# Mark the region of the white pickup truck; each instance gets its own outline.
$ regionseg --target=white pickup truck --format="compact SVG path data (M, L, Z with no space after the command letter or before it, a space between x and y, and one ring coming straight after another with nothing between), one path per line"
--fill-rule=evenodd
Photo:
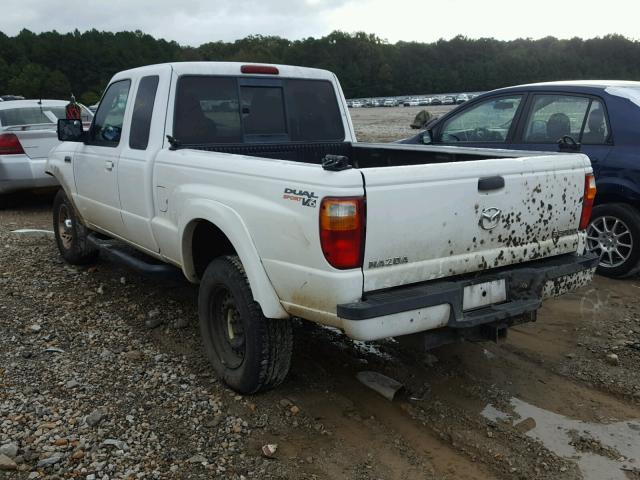
M50 153L46 170L62 184L53 209L56 241L63 257L73 264L88 263L101 251L148 272L178 267L191 282L199 282L199 315L204 348L216 372L236 391L251 393L278 385L289 369L292 346L291 318L297 317L338 328L354 339L373 340L388 337L420 339L426 347L461 338L495 338L513 324L534 320L543 299L580 287L591 280L598 258L585 252L585 230L595 194L591 165L585 155L382 144L357 143L345 100L336 76L328 71L290 66L202 62L147 66L117 73L107 87L88 132L75 120L59 120L58 134L63 143Z

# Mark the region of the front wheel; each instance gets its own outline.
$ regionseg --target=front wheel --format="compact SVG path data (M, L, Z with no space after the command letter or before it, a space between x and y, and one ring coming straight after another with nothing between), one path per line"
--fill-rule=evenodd
M53 209L53 226L56 242L61 255L69 264L80 265L87 264L95 261L98 255L98 251L88 243L87 237L89 232L76 215L74 208L63 190L59 190L54 200Z
M587 246L589 250L599 255L600 259L596 273L613 278L621 278L632 275L637 271L640 258L640 214L630 205L619 203L610 203L596 206L593 210L590 223L587 229Z
M244 394L251 394L270 389L282 383L289 370L293 343L291 321L265 318L258 303L254 300L244 268L237 256L225 256L214 259L206 269L200 284L198 304L200 328L205 351L209 360L216 372L232 389Z

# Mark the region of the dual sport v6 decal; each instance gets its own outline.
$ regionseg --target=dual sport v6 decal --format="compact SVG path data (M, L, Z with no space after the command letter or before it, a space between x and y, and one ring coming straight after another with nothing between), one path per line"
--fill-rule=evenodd
M316 208L318 198L315 194L315 192L304 191L291 188L285 188L284 190L283 199L300 202L302 206Z

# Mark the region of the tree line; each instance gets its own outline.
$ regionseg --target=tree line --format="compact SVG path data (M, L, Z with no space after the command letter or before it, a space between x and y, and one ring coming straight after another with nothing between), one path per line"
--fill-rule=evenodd
M94 30L61 34L55 31L37 34L25 29L13 38L0 32L0 94L16 94L31 98L68 98L72 92L85 104L95 103L112 75L121 70L150 64L174 61L235 61L280 63L329 69L337 74L347 98L487 90L522 83L568 79L617 79L640 80L640 43L616 34L587 40L576 38L565 40L549 37L537 40L525 39L502 41L489 38L471 39L461 36L430 43L408 42L389 43L373 34L336 32L320 38L308 38L293 41L274 36L251 36L232 42L209 42L196 47L182 46L175 42L157 39L140 31L112 33Z

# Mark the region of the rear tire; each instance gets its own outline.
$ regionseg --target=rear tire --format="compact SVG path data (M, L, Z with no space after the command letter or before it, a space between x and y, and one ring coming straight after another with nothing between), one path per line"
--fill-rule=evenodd
M638 271L640 259L640 213L630 205L622 203L609 203L596 206L593 210L590 223L587 229L587 248L600 256L600 262L597 268L597 273L612 278L623 278L631 275Z
M53 228L57 245L61 255L66 262L75 265L83 265L91 263L97 259L98 255L98 250L91 246L87 240L89 232L79 219L71 203L63 190L59 190L55 197L53 205Z
M205 352L216 373L230 387L241 394L251 394L270 389L282 383L287 376L290 366L293 342L291 321L283 319L269 319L264 316L258 303L254 300L244 268L237 256L224 256L215 259L209 264L201 280L198 299L200 328Z

